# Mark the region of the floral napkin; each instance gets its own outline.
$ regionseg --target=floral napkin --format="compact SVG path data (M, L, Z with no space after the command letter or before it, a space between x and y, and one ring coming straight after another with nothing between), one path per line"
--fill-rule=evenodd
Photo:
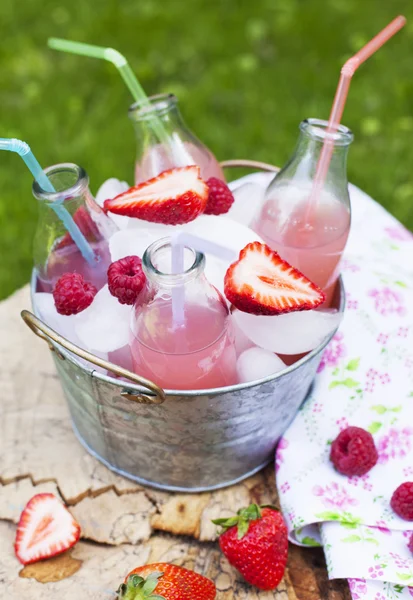
M413 556L407 545L413 530L413 523L401 519L390 508L390 499L393 492L402 482L413 481L413 236L379 205L355 187L351 186L353 222L342 270L347 300L345 315L339 330L323 355L314 386L298 415L279 443L276 456L277 484L282 507L292 541L307 546L323 545L330 578L348 578L353 599L378 600L400 600L413 597ZM361 426L372 433L379 453L378 464L363 477L345 477L336 472L329 461L330 445L340 431L350 425Z

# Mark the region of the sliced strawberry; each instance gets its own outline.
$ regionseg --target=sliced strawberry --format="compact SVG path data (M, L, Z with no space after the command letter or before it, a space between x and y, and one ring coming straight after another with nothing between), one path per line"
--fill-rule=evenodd
M100 234L96 224L95 224L86 208L84 206L80 206L75 212L73 216L73 219L78 226L80 230L88 241L91 242L96 241L100 239ZM56 249L60 249L65 247L74 243L69 233L66 233L57 245Z
M185 167L170 169L151 179L138 185L115 197L104 202L104 209L113 213L159 223L174 225L182 224L192 221L204 211L208 198L208 187L200 176L200 170L198 166L193 165Z
M309 280L299 271L290 265L279 256L277 252L273 251L265 244L258 242L253 242L244 247L240 253L239 260L231 265L226 272L224 283L224 289L226 297L235 307L244 312L260 315L275 315L289 312L314 309L325 300L325 293Z
M17 557L22 564L30 564L46 558L49 558L64 552L76 544L80 536L80 527L62 502L55 495L48 493L43 493L33 496L22 512L17 528L15 543L15 552Z

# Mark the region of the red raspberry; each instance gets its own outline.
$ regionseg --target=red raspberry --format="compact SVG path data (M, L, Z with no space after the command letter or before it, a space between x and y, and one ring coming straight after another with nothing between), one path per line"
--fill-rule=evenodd
M205 214L209 214L220 215L228 212L234 201L234 196L224 181L214 177L212 177L207 180L207 184L209 189L209 193L206 207L204 211Z
M142 260L137 256L128 256L111 264L108 270L108 285L110 293L117 298L121 304L133 305L137 299L138 295L145 286L146 277L142 269Z
M413 533L412 532L408 545L409 550L412 552L413 555Z
M350 426L341 432L333 442L331 447L330 458L337 471L346 476L361 476L368 472L376 463L378 459L378 455L372 435L362 428Z
M78 314L89 306L92 302L97 292L96 287L90 283L85 281L82 275L74 272L63 274L57 281L53 290L53 296L56 309L59 314L68 315Z
M394 512L403 519L409 521L413 521L413 482L405 482L398 487L394 492L392 496L390 504ZM410 544L413 542L411 540Z

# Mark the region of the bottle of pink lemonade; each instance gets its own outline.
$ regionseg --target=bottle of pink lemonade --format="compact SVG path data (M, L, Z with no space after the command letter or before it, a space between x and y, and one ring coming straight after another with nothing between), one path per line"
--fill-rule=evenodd
M90 193L88 174L80 167L71 163L63 163L46 168L45 173L56 191L50 192L43 190L35 180L33 187L33 194L39 203L39 218L34 240L34 261L37 277L37 291L51 292L57 280L63 273L74 272L79 273L99 290L107 281L107 270L111 262L108 243L108 239L116 230L114 223L108 218ZM91 250L89 260L84 257L53 208L60 205L71 217Z
M326 293L325 307L331 304L337 280L340 273L340 261L348 238L350 226L350 205L346 167L348 148L353 139L353 133L341 124L336 132L327 133L327 121L315 119L307 119L300 124L300 137L294 154L285 166L274 178L268 188L263 206L253 228L280 256L303 273ZM324 184L309 208L317 164L327 135L333 147L332 157Z
M188 390L214 388L232 385L237 382L235 344L227 304L221 295L206 279L204 274L205 256L189 248L185 249L185 267L182 273L171 274L171 245L168 237L153 243L143 254L143 268L147 278L148 286L143 292L144 298L138 297L134 310L131 327L131 351L134 370L137 374L151 380L165 389ZM180 317L175 313L178 306Z
M135 126L137 145L137 155L135 173L135 185L157 175L162 172L171 168L192 165L199 165L201 172L201 177L206 181L213 176L225 182L224 175L218 162L212 153L189 129L186 125L179 110L177 98L172 93L149 97L150 106L139 102L135 103L129 110L129 115ZM163 128L170 138L170 145L162 144L155 134L153 124L155 118L161 123Z

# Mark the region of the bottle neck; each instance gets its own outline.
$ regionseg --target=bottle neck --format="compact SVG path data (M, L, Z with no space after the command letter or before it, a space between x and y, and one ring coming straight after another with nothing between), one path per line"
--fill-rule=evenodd
M224 175L217 160L204 144L192 133L183 120L177 104L177 99L173 94L149 97L149 103L135 103L129 110L129 116L134 123L137 143L137 150L135 174L135 183L137 184L157 175L163 171L177 167L181 167L194 164L200 166L202 178L206 181L211 177L215 177L225 181ZM163 131L162 136L159 135L159 125Z
M46 168L45 172L55 191L53 192L48 192L42 189L39 184L35 180L32 190L35 198L50 206L54 204L80 204L84 202L94 201L89 189L89 179L87 174L82 167L71 163L63 163Z
M205 256L201 253L186 247L182 250L183 254L182 258L175 259L172 250L171 242L169 238L164 238L155 242L148 247L143 256L142 261L143 269L151 285L157 289L163 288L170 290L173 288L185 286L202 281L206 281L204 277L205 261Z
M332 147L331 159L325 183L327 187L331 187L333 191L338 189L342 190L347 187L347 159L349 146L353 140L353 133L341 124L335 132L327 132L328 122L316 119L307 119L300 124L300 134L294 154L286 165L280 172L277 179L285 178L302 181L313 181L323 146L327 143Z
M164 94L149 97L149 105L146 103L138 102L132 105L129 110L129 117L133 122L137 131L140 135L143 130L153 131L153 121L156 119L162 121L163 125L169 134L178 129L184 129L186 128L177 104L178 100L173 94Z

